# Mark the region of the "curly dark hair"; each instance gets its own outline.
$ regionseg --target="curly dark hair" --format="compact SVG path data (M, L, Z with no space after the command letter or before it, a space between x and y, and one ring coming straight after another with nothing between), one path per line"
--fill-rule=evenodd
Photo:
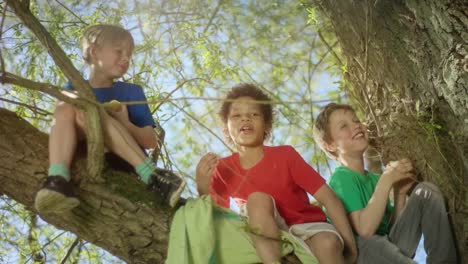
M230 91L227 94L224 101L218 114L222 121L225 126L227 123L228 117L232 101L238 98L246 96L250 97L256 101L260 101L261 109L264 119L266 128L265 135L264 139L266 139L270 134L273 123L273 108L271 102L270 97L254 84L245 83L241 83L232 87ZM232 139L228 138L226 139L232 144Z

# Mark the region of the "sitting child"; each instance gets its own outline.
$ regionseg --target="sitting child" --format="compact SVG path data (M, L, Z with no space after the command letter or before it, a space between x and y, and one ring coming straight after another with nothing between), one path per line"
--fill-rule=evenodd
M289 231L304 241L306 246L320 263L335 263L354 262L357 256L356 248L351 229L340 201L325 183L324 179L311 167L303 159L291 146L265 146L264 141L271 131L273 115L269 97L253 84L241 84L232 88L221 108L220 116L225 126L224 131L227 140L238 151L227 157L218 160L217 156L211 153L202 157L197 167L197 185L200 195L210 194L215 202L224 207L229 207L229 198L233 197L241 209L241 214L247 215L257 253L264 263L280 263L281 258L279 236L279 229ZM327 210L336 227L326 222L326 217L321 208L310 204L307 193L312 194Z
M157 169L151 159L144 151L145 148L155 148L157 141L153 129L155 124L147 104L115 107L103 113L101 117L105 143L106 148L132 165L142 181L146 183L172 207L176 204L185 185L182 179L173 174L167 173L156 173ZM134 47L133 38L128 31L120 27L112 25L96 25L88 28L82 38L83 58L90 68L90 75L89 82L98 101L103 103L115 100L122 102L129 101L147 101L141 86L113 80L121 77L127 72ZM49 138L49 166L48 177L35 197L35 206L39 213L55 212L59 213L71 210L79 204L71 182L70 168L77 145L82 144L86 136L83 112L71 105L60 101L55 110L54 119Z
M415 253L422 233L424 237L424 245L427 255L427 263L456 263L456 256L454 240L441 191L433 184L426 182L418 183L411 192L415 183L412 163L407 159L390 162L386 167L382 175L378 175L365 170L363 155L368 146L368 136L366 127L360 122L351 106L332 103L327 105L317 117L314 129L315 140L328 155L339 162L341 166L336 168L330 179L329 184L343 203L347 212L354 231L357 236L357 243L359 252L358 263L415 263L412 259ZM389 196L392 186L394 194L394 207L390 204Z

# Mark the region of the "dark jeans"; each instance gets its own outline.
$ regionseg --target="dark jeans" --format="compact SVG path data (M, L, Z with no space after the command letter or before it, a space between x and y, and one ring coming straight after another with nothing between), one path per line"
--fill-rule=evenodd
M422 182L415 187L408 200L405 208L392 227L388 236L375 235L368 239L359 237L357 241L359 252L358 263L386 264L395 263L417 263L411 258L414 256L422 234L424 235L424 247L427 254L426 263L456 263L456 252L454 240L442 194L438 188L433 184L426 182Z

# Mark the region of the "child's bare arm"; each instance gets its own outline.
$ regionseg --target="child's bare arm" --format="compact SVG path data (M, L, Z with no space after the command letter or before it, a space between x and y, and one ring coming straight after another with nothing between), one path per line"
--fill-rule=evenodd
M211 176L218 162L218 158L216 154L212 153L208 153L202 157L197 165L196 170L196 177L197 189L200 195L208 194L209 192L209 188L211 181Z
M351 224L355 230L360 236L367 237L374 235L381 222L385 212L390 190L394 183L398 182L404 179L410 178L414 176L412 172L412 166L410 161L406 159L394 162L390 162L385 169L384 173L381 176L377 184L373 194L366 207L363 209L350 213Z
M325 207L327 211L329 216L337 230L343 238L345 245L345 250L344 255L347 263L354 263L357 258L357 249L355 241L351 227L343 205L339 199L331 189L325 184L317 190L314 194L314 198Z
M136 126L129 120L127 106L122 106L119 111L109 111L110 115L116 119L129 131L132 136L140 146L146 149L151 149L157 147L157 141L156 136L151 126L140 127Z

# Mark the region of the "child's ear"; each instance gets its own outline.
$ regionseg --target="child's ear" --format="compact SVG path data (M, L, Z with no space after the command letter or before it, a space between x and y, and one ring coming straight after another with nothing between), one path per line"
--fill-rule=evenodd
M223 133L226 138L229 138L230 137L228 128L226 127L228 126L224 126L222 130Z
M98 47L94 44L91 44L89 47L88 51L89 55L89 59L91 60L96 57Z
M324 146L327 151L331 153L335 153L337 151L337 147L335 143L334 142L330 143L327 143L325 142Z

